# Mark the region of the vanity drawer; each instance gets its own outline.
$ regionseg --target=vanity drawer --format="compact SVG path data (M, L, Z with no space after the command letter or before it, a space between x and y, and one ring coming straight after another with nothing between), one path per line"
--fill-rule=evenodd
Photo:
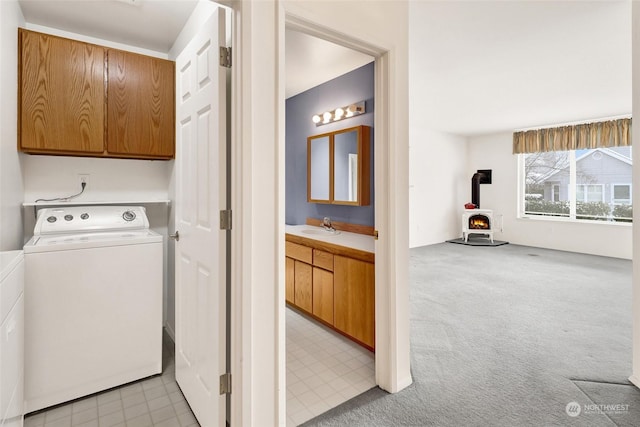
M286 241L285 250L286 256L312 265L313 255L312 248Z
M323 251L317 249L313 249L313 265L322 268L326 270L333 271L334 258L333 254Z

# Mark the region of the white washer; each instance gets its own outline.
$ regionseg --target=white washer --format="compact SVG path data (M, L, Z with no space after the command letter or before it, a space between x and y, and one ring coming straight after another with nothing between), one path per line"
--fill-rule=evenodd
M163 250L162 236L148 229L149 225L144 208L127 206L81 206L40 209L33 236L24 247L25 277L25 414L158 373L162 371L162 318Z

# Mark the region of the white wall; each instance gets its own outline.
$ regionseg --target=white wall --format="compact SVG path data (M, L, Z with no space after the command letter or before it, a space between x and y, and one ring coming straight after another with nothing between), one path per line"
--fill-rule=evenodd
M461 236L460 214L463 204L470 201L470 177L467 165L467 139L464 137L421 128L419 124L421 120L421 109L412 100L410 111L410 192L410 247L415 247L438 243Z
M0 62L0 207L0 250L10 250L21 249L23 241L22 230L21 206L23 199L22 191L23 183L21 167L21 156L17 150L17 62L18 55L17 44L17 27L24 25L24 19L17 0L0 1L0 51L2 55Z
M56 156L24 155L24 202L32 202L39 198L53 198L71 195L81 190L78 174L89 174L89 179L84 192L73 202L116 201L142 201L167 200L169 183L173 161L165 161Z
M469 138L469 149L468 153L469 165L468 173L469 178L479 169L492 169L492 184L482 184L480 190L480 204L482 209L492 209L497 216L503 215L504 232L495 234L496 239L508 241L513 244L523 245L621 258L631 259L632 251L632 227L627 224L597 224L582 222L566 222L550 220L517 218L518 188L518 165L517 156L512 153L512 132L474 137ZM463 209L461 205L459 215ZM495 222L499 223L499 217Z

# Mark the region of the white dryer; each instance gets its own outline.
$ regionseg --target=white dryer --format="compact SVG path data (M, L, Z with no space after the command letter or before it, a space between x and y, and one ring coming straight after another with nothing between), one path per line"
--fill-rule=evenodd
M33 237L24 246L25 278L25 413L31 412L159 373L162 369L163 237L150 230L144 207L120 206L77 206L79 207L49 208L39 210Z

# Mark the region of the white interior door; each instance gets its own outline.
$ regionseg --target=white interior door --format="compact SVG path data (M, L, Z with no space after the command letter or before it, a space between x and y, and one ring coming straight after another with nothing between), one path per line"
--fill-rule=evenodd
M225 422L225 396L220 394L220 376L226 371L226 232L220 229L220 210L226 209L226 69L219 65L219 48L225 41L224 10L218 9L176 59L176 92L177 142L176 173L177 181L175 230L179 232L175 253L176 277L176 379L200 424L204 426L223 426Z

